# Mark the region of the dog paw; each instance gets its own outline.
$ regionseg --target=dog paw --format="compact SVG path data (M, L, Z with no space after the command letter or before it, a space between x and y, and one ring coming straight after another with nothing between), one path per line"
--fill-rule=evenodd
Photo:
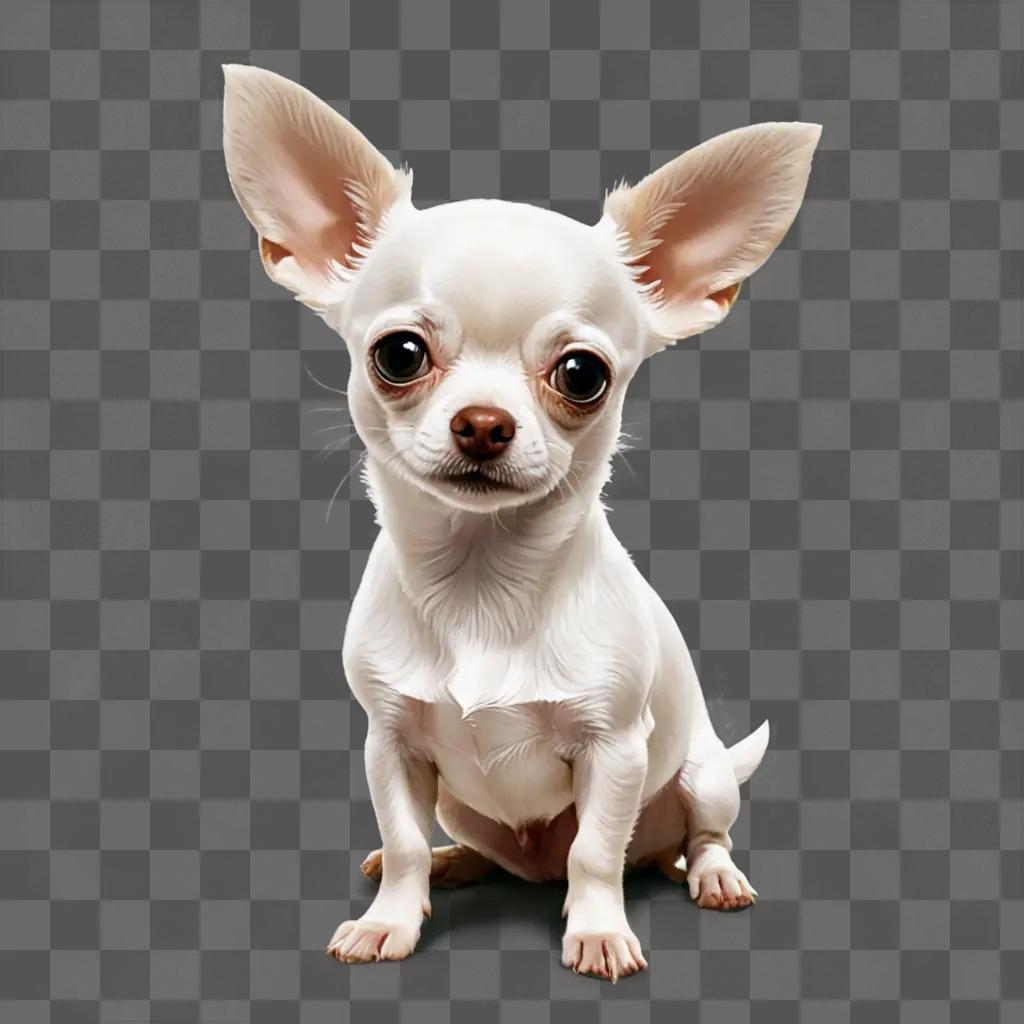
M604 932L571 932L564 935L563 944L562 964L578 973L583 973L610 980L614 983L618 978L627 976L647 968L648 964L642 953L639 941L632 932L621 933L608 931Z
M339 926L327 947L326 953L341 962L352 963L363 963L381 960L399 960L408 957L413 951L418 939L418 930L405 925L395 924L360 919L346 921Z
M692 872L687 878L691 898L701 907L707 909L728 910L739 909L750 905L756 901L757 893L750 884L745 875L733 864L723 865L711 865L698 874Z

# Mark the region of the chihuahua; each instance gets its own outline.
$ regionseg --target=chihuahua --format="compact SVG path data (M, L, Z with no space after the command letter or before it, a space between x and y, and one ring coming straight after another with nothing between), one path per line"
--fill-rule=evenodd
M352 363L347 394L351 417L366 450L364 478L381 527L348 619L342 654L348 685L368 716L364 765L383 845L362 866L380 885L365 915L339 925L327 952L346 963L405 958L417 944L432 885L469 883L498 866L526 880L565 879L563 964L612 981L648 966L624 909L623 870L650 863L681 882L702 908L746 907L757 894L730 856L741 791L768 747L768 723L728 749L714 731L688 649L672 617L608 525L601 497L619 441L625 389L644 358L721 322L735 302L741 283L766 260L788 230L801 204L821 127L805 123L764 123L729 131L682 154L632 187L622 184L607 193L600 222L590 226L535 206L482 198L419 209L411 201L412 173L393 166L352 124L303 87L267 70L227 64L223 123L226 166L235 195L256 232L263 268L344 338ZM434 816L454 843L431 849Z

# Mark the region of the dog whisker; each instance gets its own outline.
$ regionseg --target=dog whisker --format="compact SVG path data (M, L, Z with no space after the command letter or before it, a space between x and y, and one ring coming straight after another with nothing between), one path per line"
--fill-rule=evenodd
M365 461L369 454L369 449L363 449L354 463L338 483L331 496L325 515L325 524L329 522L329 518L335 501L342 488L352 475ZM403 456L405 450L397 449L383 460L383 466L388 466Z
M317 429L313 432L318 435L330 431L348 428L353 428L354 425L350 423L339 423L335 424L331 424ZM357 431L353 429L353 434L357 433Z
M619 457L632 476L636 478L636 472L628 461L623 450L616 448L613 453L613 455Z
M366 458L368 452L364 451L359 456L350 468L349 472L342 477L331 496L327 508L325 515L325 525L329 522L329 518L335 501L342 487L352 474L359 466L362 461Z
M303 369L313 382L323 389L330 392L340 395L347 398L347 392L343 390L327 385L314 375L307 365L304 365Z
M316 458L324 458L342 448L357 435L353 432L341 438L329 442L322 447L317 454Z

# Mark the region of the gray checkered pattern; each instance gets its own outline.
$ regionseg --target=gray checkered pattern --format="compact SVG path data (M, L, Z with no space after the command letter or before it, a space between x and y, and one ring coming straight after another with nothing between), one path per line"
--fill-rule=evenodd
M1004 1023L1024 1019L1024 356L1024 101L1021 4L932 0L516 0L81 0L0 0L3 498L0 633L0 1017L12 1024L130 1022L678 1022ZM625 418L636 447L616 466L611 522L664 596L696 651L715 723L730 741L767 716L774 738L737 825L738 856L764 897L750 913L697 912L677 887L652 874L631 878L627 896L652 969L615 987L576 977L557 965L560 888L501 881L438 896L418 954L400 965L340 967L321 952L335 925L371 898L357 864L378 839L360 761L365 718L345 691L338 649L347 610L375 532L357 475L328 500L359 454L343 425L346 357L336 337L264 278L225 176L220 148L221 62L253 62L299 79L347 114L390 156L414 166L418 202L498 194L594 220L601 191L720 131L764 119L810 119L826 126L802 213L778 252L751 282L722 328L658 356L634 383Z

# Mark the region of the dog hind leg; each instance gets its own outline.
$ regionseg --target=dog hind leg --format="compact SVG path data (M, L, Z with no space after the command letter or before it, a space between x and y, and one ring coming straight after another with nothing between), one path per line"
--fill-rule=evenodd
M754 902L757 893L731 858L732 842L729 832L737 817L740 805L739 783L733 757L726 748L719 747L709 752L698 764L684 766L678 777L678 791L686 809L687 829L685 849L687 883L691 896L701 907L722 910L744 907Z
M455 887L478 881L490 873L496 866L494 862L470 847L458 843L445 846L433 848L430 875L430 886L444 888ZM378 849L369 854L362 863L361 870L371 880L379 882L382 875L382 851Z

